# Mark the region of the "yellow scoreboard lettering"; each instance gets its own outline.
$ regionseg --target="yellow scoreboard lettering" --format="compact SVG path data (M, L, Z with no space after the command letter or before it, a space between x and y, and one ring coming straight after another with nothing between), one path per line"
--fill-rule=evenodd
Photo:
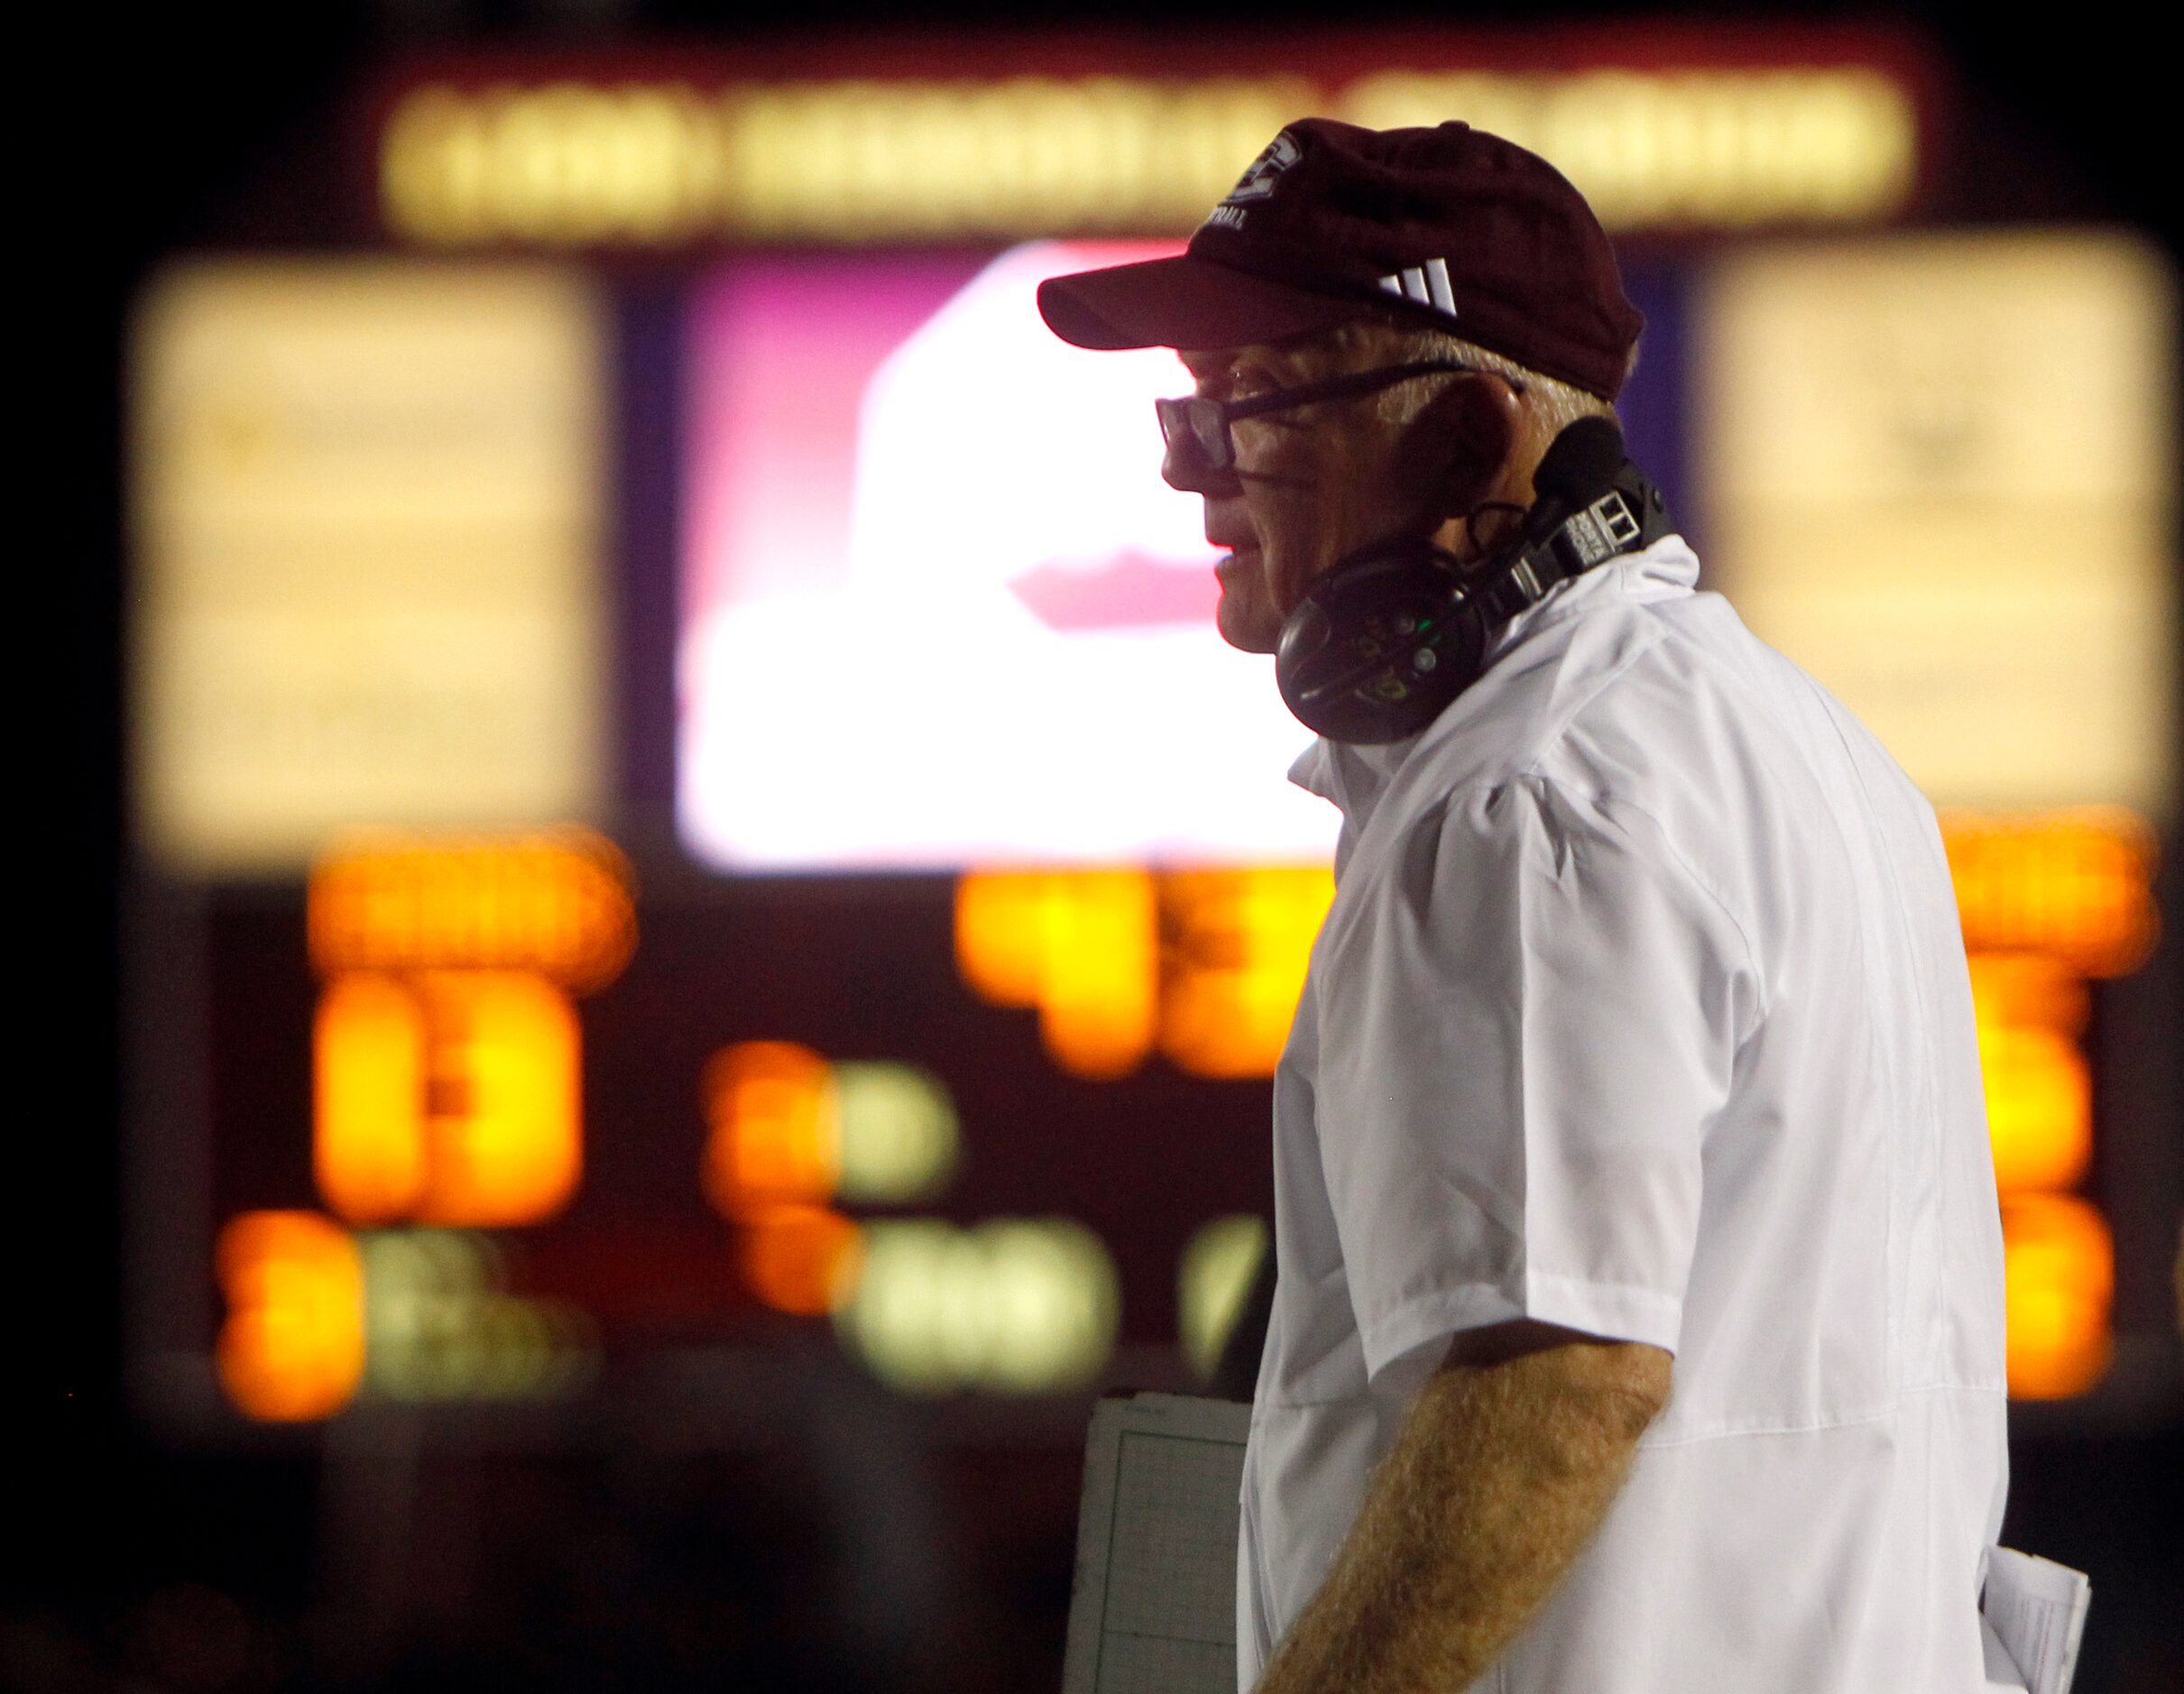
M1608 68L1560 74L1514 75L1475 70L1376 72L1348 90L1344 116L1376 128L1434 124L1453 114L1542 154L1571 178L1610 230L1676 226L1744 228L1779 221L1852 222L1886 216L1907 202L1915 179L1919 140L1915 106L1904 86L1876 69L1841 67L1665 69Z
M2093 1146L2089 1069L2072 1035L2061 1031L1981 1017L1977 1032L1997 1189L2003 1193L2074 1187L2088 1171Z
M997 1005L1037 1008L1044 1043L1063 1070L1096 1081L1130 1073L1157 1049L1188 1073L1212 1077L1270 1076L1282 1049L1301 990L1311 944L1332 896L1332 873L1322 867L1273 866L1179 870L1108 870L972 872L958 881L955 940L959 972L972 990Z
M2011 1394L2023 1399L2055 1399L2080 1394L2096 1386L2107 1368L2113 1348L2109 1317L2114 1281L2114 1248L2106 1220L2091 1202L2068 1194L2026 1193L2004 1200L2003 1211L2006 1298L2007 1365Z
M701 1083L708 1130L701 1161L701 1185L711 1205L736 1229L733 1248L743 1283L762 1303L800 1316L839 1310L854 1294L864 1259L864 1233L860 1225L831 1208L835 1201L894 1204L928 1198L943 1188L954 1170L960 1128L953 1102L938 1080L915 1066L882 1061L832 1062L800 1043L750 1040L723 1048L709 1061Z
M559 989L525 972L435 971L400 980L351 972L327 984L317 1019L315 1171L323 1198L339 1214L359 1224L401 1220L481 1228L528 1225L555 1215L575 1196L582 1168L579 1045L575 1010Z
M587 829L567 829L501 836L403 833L387 831L346 833L320 853L312 870L309 902L309 946L318 971L503 968L530 970L577 993L589 993L617 977L633 951L636 929L628 860L609 840Z
M230 1400L249 1417L263 1421L290 1422L322 1419L342 1409L356 1394L364 1368L365 1303L362 1261L355 1238L332 1220L306 1211L244 1212L224 1227L216 1247L216 1271L229 1311L215 1349L218 1377Z
M718 1053L708 1064L703 1084L709 1130L702 1165L705 1193L716 1211L732 1220L747 1219L781 1206L816 1206L834 1198L842 1170L840 1111L828 1065L818 1054L796 1043L763 1041L742 1043Z
M2110 1358L2114 1247L2097 1206L2074 1192L2090 1170L2094 1141L2091 1077L2079 1041L2089 1014L2088 978L2123 975L2144 961L2159 931L2152 895L2156 844L2149 824L2120 807L2093 807L2005 816L1946 812L1941 820L1967 949L2004 1242L2009 1381L2013 1395L2051 1399L2082 1393L2097 1384Z
M429 1173L426 1093L428 1034L422 1007L401 980L369 972L346 972L331 980L321 992L314 1028L314 1171L320 1194L336 1212L355 1223L370 1224L414 1216L424 1203Z
M324 856L312 877L308 911L313 961L324 979L314 1033L314 1170L327 1204L353 1222L507 1227L538 1222L558 1212L574 1195L582 1174L581 1041L572 995L600 989L622 969L634 944L634 916L620 854L601 837L570 831L532 838L378 838L349 842Z
M2144 963L2161 933L2152 889L2158 855L2157 835L2146 820L2120 806L2089 806L2025 815L1986 817L1958 812L1943 815L1944 835L1967 946L1977 951L2049 956L2082 978L2124 975Z
M958 883L955 914L955 949L959 971L973 990L998 1004L1037 1008L1042 1039L1057 1063L1073 1075L1106 1080L1133 1072L1153 1050L1158 1029L1158 917L1154 876L1144 869L1123 869L982 871L967 874Z
M862 1235L857 1223L825 1206L777 1203L742 1220L735 1249L745 1284L765 1305L796 1315L817 1317L840 1309L852 1297L862 1263Z
M1161 879L1166 962L1160 1017L1162 1051L1182 1070L1201 1076L1229 1078L1272 1075L1285 1044L1301 992L1312 944L1333 896L1333 872L1324 867L1257 867L1166 873Z
M329 986L318 1011L314 1169L327 1202L346 1218L373 1223L403 1219L482 1228L537 1223L560 1211L573 1196L582 1171L576 1031L573 1013L555 989L519 973L443 972L401 983L382 979L338 979ZM397 1045L410 1066L376 1073L373 1063Z
M1868 64L1779 67L1377 69L1343 83L1276 69L1221 77L1152 78L1115 73L708 82L695 77L463 87L424 81L398 97L378 140L381 215L399 238L443 249L514 241L558 250L602 244L664 247L707 241L871 243L1015 238L1064 233L1187 234L1283 123L1311 110L1375 127L1435 124L1456 113L1537 151L1573 178L1613 229L1875 222L1900 212L1916 184L1920 141L1917 100L1902 78Z
M702 1186L715 1211L734 1220L776 1205L818 1203L836 1199L855 1203L898 1204L928 1198L946 1185L959 1155L960 1124L953 1100L940 1081L917 1066L886 1061L828 1061L808 1047L783 1041L750 1041L724 1047L709 1061L702 1082L708 1134L702 1162Z

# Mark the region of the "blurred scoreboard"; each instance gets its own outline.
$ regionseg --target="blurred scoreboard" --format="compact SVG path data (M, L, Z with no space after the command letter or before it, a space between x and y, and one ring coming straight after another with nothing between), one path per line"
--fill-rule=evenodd
M1168 354L1086 354L1047 336L1032 302L1043 276L1172 249L1285 119L1313 109L1382 124L1465 116L1543 150L1595 198L1650 324L1624 408L1628 436L1743 616L1871 723L1940 809L1966 925L2008 1247L2013 1392L2123 1416L2176 1396L2174 1096L2174 953L2160 953L2160 845L2177 820L2174 280L2159 253L2114 231L1948 228L1931 70L1894 36L1666 34L1278 42L1243 66L1229 50L934 49L880 62L673 56L414 66L364 102L355 179L372 250L309 261L249 253L178 262L146 287L134 324L133 1365L148 1411L205 1439L382 1406L460 1406L483 1427L553 1431L690 1367L852 1374L977 1431L1075 1431L1086 1393L1204 1382L1265 1247L1269 1077L1328 898L1334 814L1281 779L1303 741L1262 661L1221 645L1196 502L1161 484L1149 400L1187 384Z

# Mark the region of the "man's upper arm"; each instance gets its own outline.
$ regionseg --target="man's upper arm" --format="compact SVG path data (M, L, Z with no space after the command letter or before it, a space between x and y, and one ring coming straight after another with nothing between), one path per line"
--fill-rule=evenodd
M1665 1407L1673 1385L1673 1357L1667 1350L1646 1343L1610 1340L1553 1324L1526 1319L1459 1331L1451 1339L1441 1368L1473 1371L1493 1369L1525 1360L1531 1372L1572 1394L1623 1401L1635 1414L1633 1436Z
M1749 973L1741 935L1647 832L1599 803L1532 778L1451 795L1443 813L1383 868L1370 898L1333 940L1332 991L1322 996L1318 1113L1328 1185L1370 1371L1450 1334L1523 1320L1673 1352L1697 1224L1702 1133L1727 1097Z

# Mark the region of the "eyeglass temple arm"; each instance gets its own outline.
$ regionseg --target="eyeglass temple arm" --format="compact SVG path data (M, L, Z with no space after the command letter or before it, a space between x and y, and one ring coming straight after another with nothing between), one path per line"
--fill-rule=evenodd
M1479 373L1476 366L1454 360L1430 360L1378 368L1329 379L1325 382L1241 400L1221 402L1224 415L1230 419L1247 418L1291 407L1372 391L1424 375L1446 373ZM1510 382L1519 394L1524 391L1522 383Z

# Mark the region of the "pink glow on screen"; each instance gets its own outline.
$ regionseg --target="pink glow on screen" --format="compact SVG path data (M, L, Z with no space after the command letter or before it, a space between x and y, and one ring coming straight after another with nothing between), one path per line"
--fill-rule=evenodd
M693 364L705 375L691 396L687 461L687 611L808 585L846 570L858 410L867 383L880 363L977 272L976 262L764 261L740 265L698 293L690 316Z
M1035 289L1045 276L1175 251L1145 244L1040 242L983 261L846 256L743 262L698 291L690 319L678 794L682 834L697 856L723 869L950 868L978 863L1315 859L1328 851L1333 815L1281 779L1307 735L1280 705L1266 660L1227 649L1212 621L1218 595L1198 501L1162 484L1150 400L1189 387L1172 352L1089 353L1060 343L1037 318Z

